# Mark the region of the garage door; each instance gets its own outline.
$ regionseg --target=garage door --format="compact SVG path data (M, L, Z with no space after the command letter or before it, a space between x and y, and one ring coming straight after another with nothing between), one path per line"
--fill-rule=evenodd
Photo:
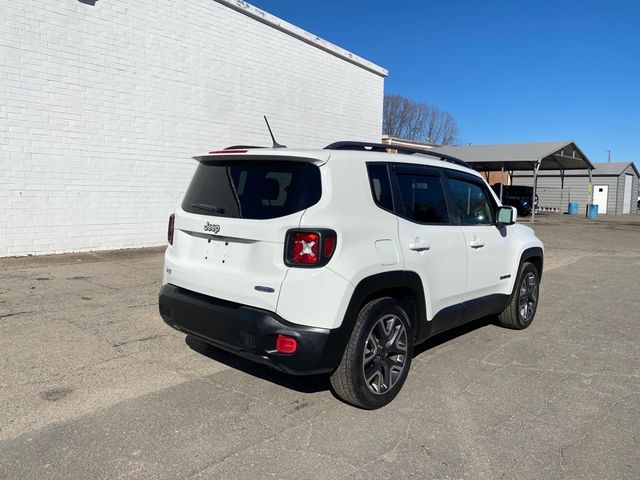
M624 189L623 202L623 209L622 214L629 214L631 211L631 201L632 179L633 179L632 175L627 174L625 177Z

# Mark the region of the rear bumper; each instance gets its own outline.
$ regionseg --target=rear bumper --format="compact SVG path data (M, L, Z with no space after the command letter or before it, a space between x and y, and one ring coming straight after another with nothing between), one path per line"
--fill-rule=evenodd
M200 339L205 342L256 362L268 365L282 372L297 375L305 375L332 372L340 362L346 342L340 329L334 330L291 324L272 312L204 295L166 283L161 289L159 297L159 305L160 315L169 326ZM276 352L275 347L277 335L285 335L297 338L298 347L294 354L288 355Z

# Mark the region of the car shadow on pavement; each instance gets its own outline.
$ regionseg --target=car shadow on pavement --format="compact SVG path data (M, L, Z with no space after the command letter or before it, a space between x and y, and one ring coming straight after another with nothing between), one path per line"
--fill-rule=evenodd
M496 320L496 316L488 316L456 327L436 335L430 338L426 341L414 347L414 359L423 353L429 350L476 330L490 325L494 325Z
M185 342L194 351L211 359L255 377L265 380L295 391L303 393L314 393L329 390L330 386L328 375L320 375L298 376L285 374L277 371L267 366L256 363L205 343L187 334Z
M194 351L211 359L255 377L271 382L288 389L303 393L313 393L330 390L329 375L319 375L301 376L289 375L230 353L205 343L187 334L185 341L188 346ZM418 345L414 349L414 358L431 349L478 329L495 323L495 316L489 316L457 327L437 335Z

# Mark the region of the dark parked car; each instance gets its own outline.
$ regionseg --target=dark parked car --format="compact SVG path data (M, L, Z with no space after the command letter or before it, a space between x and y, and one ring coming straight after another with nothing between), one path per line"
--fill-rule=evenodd
M516 208L519 215L526 216L531 214L532 207L533 187L525 186L503 185L502 202L503 205L512 206ZM496 195L500 196L500 184L498 183L491 186ZM538 204L538 197L536 194L535 201L536 208Z

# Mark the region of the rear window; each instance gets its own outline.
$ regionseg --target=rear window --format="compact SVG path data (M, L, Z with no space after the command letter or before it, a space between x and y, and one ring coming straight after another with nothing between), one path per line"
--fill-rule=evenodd
M252 219L268 219L280 217L301 211L318 202L321 194L320 168L310 163L286 161L230 161L224 162L216 161L206 162L200 163L188 188L182 204L182 209L188 212L206 215Z
M372 163L367 165L371 188L374 201L379 207L389 211L393 211L393 205L392 194L387 165L383 163Z

